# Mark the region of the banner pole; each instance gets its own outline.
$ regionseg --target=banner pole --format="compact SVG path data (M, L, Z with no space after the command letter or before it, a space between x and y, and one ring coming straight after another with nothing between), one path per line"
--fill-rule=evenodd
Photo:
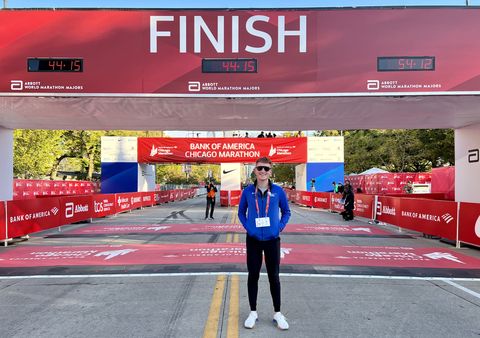
M460 248L461 246L459 237L459 233L460 215L460 202L457 202L457 208L456 231L456 248Z
M7 247L8 231L8 223L7 206L7 201L2 202L4 203L5 217L5 237L6 237L4 242L4 246Z

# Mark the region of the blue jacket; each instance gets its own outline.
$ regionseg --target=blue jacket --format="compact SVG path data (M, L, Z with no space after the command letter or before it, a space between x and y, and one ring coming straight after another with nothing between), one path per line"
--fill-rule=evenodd
M247 234L261 241L271 240L279 237L280 232L284 229L291 215L286 194L280 186L273 184L269 181L270 195L270 203L268 213L270 220L270 227L261 227L257 229L255 219L259 217L266 217L265 212L267 200L267 191L263 194L259 189L257 193L260 215L257 214L255 199L255 185L253 184L244 189L242 193L238 210L238 217L247 232ZM279 212L279 211L281 211L281 218Z

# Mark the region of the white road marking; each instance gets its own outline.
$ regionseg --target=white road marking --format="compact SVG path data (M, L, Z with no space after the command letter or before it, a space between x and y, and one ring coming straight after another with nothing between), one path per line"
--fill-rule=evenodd
M142 277L174 277L197 276L209 276L226 275L230 276L237 275L247 275L247 272L196 272L192 273L155 273L123 274L101 274L57 275L37 275L15 276L0 276L0 280L23 279L50 279L73 278L119 278ZM350 275L328 274L310 274L280 273L280 276L285 277L327 278L361 279L375 279L398 280L409 280L432 281L443 281L460 288L464 287L452 282L455 281L469 281L480 282L480 278L456 278L434 277L397 276L369 275ZM471 291L475 296L480 298L480 294L477 293L466 288L465 289ZM267 276L267 273L261 273L261 275Z
M480 294L476 292L458 284L452 281L452 279L442 279L442 281L446 282L446 283L451 285L475 297L480 299Z

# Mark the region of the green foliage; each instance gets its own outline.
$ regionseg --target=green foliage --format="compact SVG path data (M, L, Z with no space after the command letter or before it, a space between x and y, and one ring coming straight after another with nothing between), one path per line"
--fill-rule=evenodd
M273 169L274 181L281 184L282 183L286 183L289 185L293 185L293 184L295 180L295 164L275 164Z
M211 172L215 183L220 183L220 165L191 165L191 173L187 175L187 174L182 171L182 164L157 164L156 169L156 178L157 183L164 184L196 184L208 181L208 173Z
M424 130L353 130L344 132L345 140L345 173L359 173L373 167L378 167L393 172L423 172L431 170L432 167L437 167L445 165L454 165L454 134L453 130L447 129L428 129Z
M13 169L15 177L24 178L39 179L49 175L56 158L64 151L62 141L63 131L39 130L14 130L14 165Z

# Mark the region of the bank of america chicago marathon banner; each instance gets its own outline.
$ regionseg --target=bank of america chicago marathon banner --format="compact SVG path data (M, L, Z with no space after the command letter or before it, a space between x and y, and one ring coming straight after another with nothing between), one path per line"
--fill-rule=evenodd
M153 163L170 162L177 163L188 162L217 163L254 163L259 157L268 157L275 163L303 163L307 162L307 137L297 137L285 138L279 137L277 138L138 138L138 163Z
M126 245L59 246L26 246L17 248L0 253L0 268L12 268L48 266L103 266L136 265L221 264L245 264L246 249L244 244L197 243L190 244L160 244ZM390 247L378 246L346 246L295 244L283 243L281 250L281 260L282 264L324 265L329 266L366 266L420 268L480 269L480 259L464 255L447 249L439 248Z
M86 235L105 234L121 234L138 233L145 234L178 233L211 233L209 232L224 233L230 232L237 233L245 233L243 226L239 224L153 224L149 225L98 225L88 226L69 231L64 231L63 234L71 235L76 234ZM393 235L390 232L370 226L365 226L361 225L355 226L316 224L288 224L282 233L329 234L367 235Z
M0 11L2 50L0 54L0 92L35 93L79 93L214 94L249 94L352 93L477 91L480 87L480 59L471 56L480 54L480 44L476 34L480 29L480 10L476 8L424 8L390 9L291 10L33 10L16 10ZM27 58L41 58L64 58L59 63L46 59L42 65L34 60L27 72Z

